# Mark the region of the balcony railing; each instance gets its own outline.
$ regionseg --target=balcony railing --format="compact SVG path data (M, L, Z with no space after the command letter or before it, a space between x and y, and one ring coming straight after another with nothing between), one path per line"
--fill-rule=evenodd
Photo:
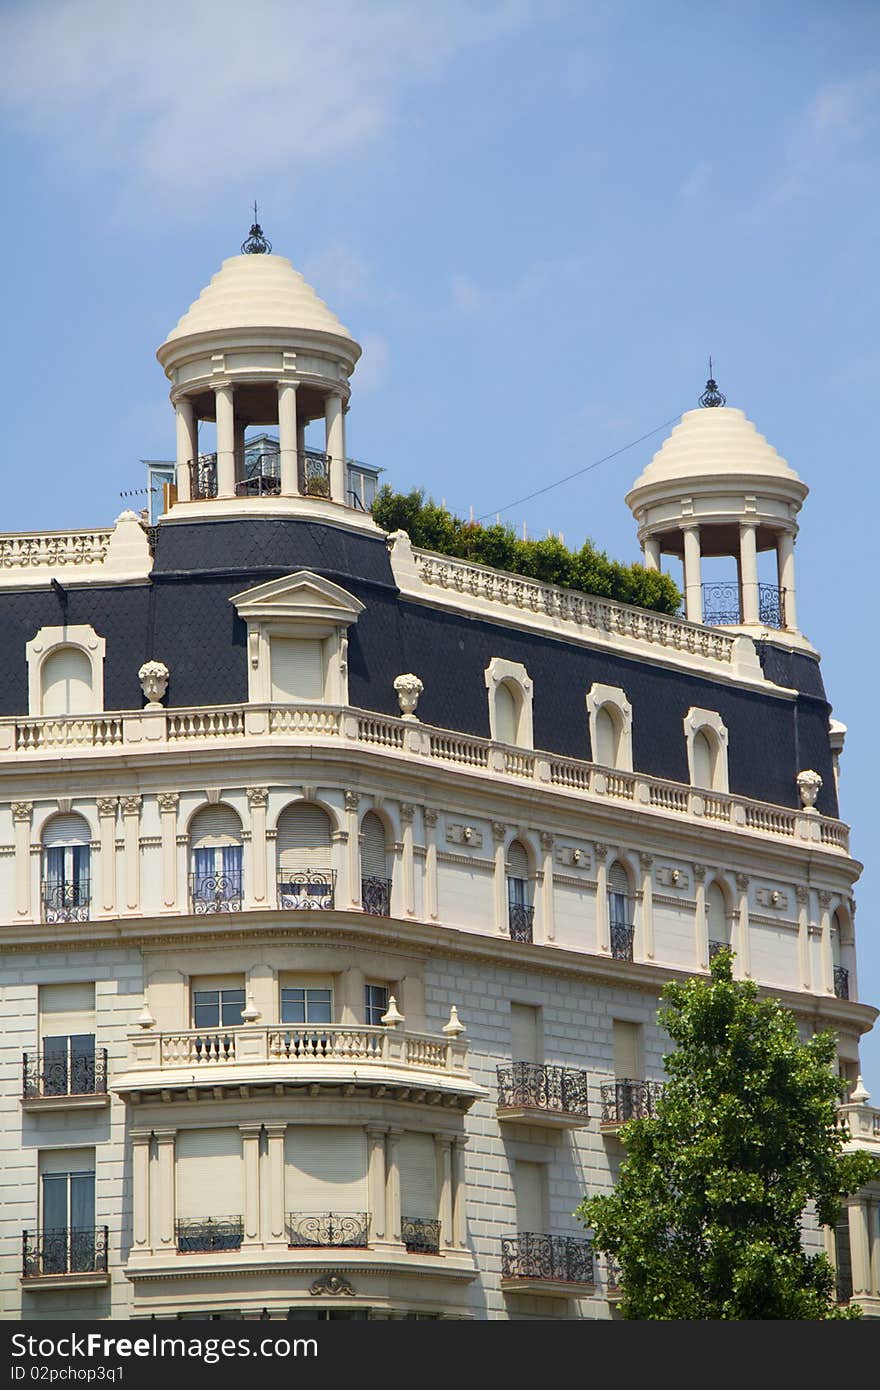
M27 1279L52 1276L95 1273L106 1273L108 1268L108 1226L101 1226L93 1228L68 1228L43 1231L24 1231L22 1235L22 1277Z
M731 944L726 941L709 939L708 944L708 957L710 964L714 959L721 951L727 951L731 949Z
M612 922L610 926L610 938L611 954L613 959L633 962L634 925L617 922Z
M403 1216L401 1223L401 1239L408 1253L438 1254L440 1246L440 1220L419 1217Z
M595 1282L594 1257L591 1242L585 1238L534 1233L520 1233L515 1236L502 1237L502 1278L512 1280L518 1279L589 1285Z
M287 1213L287 1234L289 1247L328 1247L367 1248L369 1241L370 1218L368 1213Z
M702 599L703 623L710 626L738 625L742 623L741 590L737 583L702 583ZM785 627L785 590L771 584L758 583L758 621L765 626L781 629Z
M508 907L508 919L510 940L530 944L533 940L533 930L534 906L519 903L509 902Z
M391 879L375 877L366 877L361 880L361 899L364 912L373 915L388 917L390 913L392 883Z
M664 1087L663 1082L625 1079L600 1084L601 1105L601 1126L618 1126L634 1119L648 1118L656 1115L658 1102L662 1095Z
M235 455L236 473L244 471L245 475L234 485L237 496L279 496L281 490L280 473L280 455L276 453L260 455L257 459L246 456L243 465L241 454ZM320 451L307 449L298 453L298 484L300 495L330 498L330 456ZM209 500L218 496L217 452L203 454L189 463L190 493L192 500Z
M22 1099L56 1098L66 1096L105 1095L107 1091L107 1050L101 1048L92 1054L74 1053L68 1054L24 1053L22 1059L23 1082L22 1087Z
M243 1219L239 1216L226 1216L194 1220L177 1220L176 1225L176 1241L178 1253L198 1253L239 1250L243 1239Z
M836 997L842 1000L848 1000L850 996L849 991L849 973L848 969L837 965L833 970L833 977L834 993Z
M524 1062L514 1062L497 1068L499 1110L512 1109L530 1109L543 1112L576 1115L586 1118L588 1114L588 1073L582 1070Z
M299 488L302 495L307 496L330 497L330 457L325 453L313 450L306 450L298 455Z
M43 921L49 923L85 922L89 920L90 900L90 879L84 878L76 882L62 883L43 882L41 889Z
M335 870L325 869L306 869L295 871L279 870L277 877L278 908L285 910L313 910L330 909L334 907Z
M193 913L197 915L239 912L242 906L242 873L220 874L197 875L190 875L190 894Z

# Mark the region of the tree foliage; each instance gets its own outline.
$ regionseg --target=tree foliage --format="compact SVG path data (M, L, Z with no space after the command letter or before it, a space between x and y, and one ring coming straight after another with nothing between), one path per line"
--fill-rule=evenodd
M802 1044L794 1017L775 999L760 1000L754 983L732 979L732 955L724 950L712 961L711 982L698 979L666 986L660 1020L677 1048L665 1061L668 1078L656 1117L631 1121L620 1131L628 1151L613 1193L584 1199L576 1213L594 1232L594 1246L612 1257L619 1267L623 1316L636 1319L818 1319L859 1315L857 1308L840 1313L833 1302L834 1272L825 1255L806 1253L800 1240L804 1211L811 1203L822 1226L833 1226L840 1212L840 1198L880 1175L880 1160L865 1153L843 1154L844 1138L835 1121L840 1095L834 1034L826 1030Z
M682 596L671 577L636 564L626 565L612 560L586 540L580 551L571 551L555 536L540 540L520 540L510 526L499 524L487 527L463 521L416 489L407 494L395 493L387 484L380 489L371 509L374 520L386 531L406 530L413 545L618 601L669 614L678 612Z

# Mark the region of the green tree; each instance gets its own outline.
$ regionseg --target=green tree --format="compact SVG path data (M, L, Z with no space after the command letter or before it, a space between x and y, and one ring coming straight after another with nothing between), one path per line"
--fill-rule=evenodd
M834 1226L842 1198L880 1175L880 1160L865 1153L845 1154L835 1115L842 1088L834 1071L837 1041L829 1030L801 1043L794 1017L775 999L759 999L754 983L732 979L732 955L724 950L712 962L711 981L696 979L666 986L660 1020L676 1047L665 1060L668 1079L655 1117L630 1121L620 1132L628 1151L613 1193L585 1198L576 1214L594 1233L594 1246L614 1259L620 1272L623 1316L634 1319L818 1319L859 1315L857 1308L843 1314L833 1305L834 1271L824 1254L807 1254L800 1240L804 1211L811 1204L821 1225Z

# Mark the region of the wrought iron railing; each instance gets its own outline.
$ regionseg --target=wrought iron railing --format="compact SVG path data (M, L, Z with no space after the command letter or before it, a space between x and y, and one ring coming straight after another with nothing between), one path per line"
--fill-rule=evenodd
M593 1284L595 1280L594 1257L591 1242L582 1237L559 1236L528 1232L502 1238L502 1279L543 1280L562 1283Z
M367 877L361 879L361 899L364 912L373 915L377 915L386 917L390 915L392 880L378 877Z
M278 870L277 879L278 907L285 910L331 909L334 905L335 870L326 869L304 869L302 870Z
M193 500L200 500L213 498L217 497L217 452L201 454L197 459L189 461L190 489L190 495Z
M534 906L518 903L508 902L508 914L509 934L511 939L518 942L531 943L533 939Z
M369 1241L369 1213L287 1213L287 1233L289 1247L330 1247L367 1248Z
M41 893L44 923L54 923L85 922L89 920L90 898L90 882L88 878L82 878L77 881L64 883L42 882Z
M619 1299L622 1292L621 1274L620 1267L617 1262L612 1256L606 1255L605 1259L606 1275L606 1291L610 1300L615 1301Z
M633 961L634 924L612 922L610 926L610 942L612 958L623 961Z
M244 476L236 485L235 491L237 496L276 496L280 494L280 457L279 450L264 452L259 454L245 453L242 469Z
M32 1278L59 1275L93 1273L106 1273L108 1268L108 1226L101 1226L93 1228L67 1228L42 1231L22 1231L22 1278Z
M499 1110L524 1108L553 1113L588 1116L588 1073L582 1070L557 1066L515 1061L497 1068Z
M849 972L847 968L839 966L833 968L833 977L834 993L836 997L842 1000L848 1000L850 996L849 993Z
M739 625L742 621L741 587L735 582L714 583L706 582L701 585L703 623L710 626ZM758 583L758 620L764 625L781 629L785 627L785 590L771 584Z
M176 1225L176 1240L178 1253L195 1253L236 1250L240 1248L243 1240L243 1220L238 1215L198 1220L177 1220Z
M90 1053L24 1053L22 1057L22 1095L24 1099L33 1099L64 1096L103 1095L107 1093L107 1049L100 1049Z
M242 906L242 874L238 873L194 874L190 876L190 891L193 913L197 915L238 912Z
M658 1102L662 1095L664 1087L662 1082L627 1079L622 1079L611 1082L601 1083L600 1090L602 1111L601 1125L622 1124L634 1119L647 1118L656 1115Z
M731 949L730 943L726 941L709 939L708 944L708 957L710 964L714 959L721 951L727 951Z
M401 1222L401 1236L405 1249L410 1253L435 1254L439 1252L440 1244L440 1220L417 1217L403 1216Z
M326 453L308 449L298 455L299 473L299 487L301 494L308 496L330 497L330 457Z

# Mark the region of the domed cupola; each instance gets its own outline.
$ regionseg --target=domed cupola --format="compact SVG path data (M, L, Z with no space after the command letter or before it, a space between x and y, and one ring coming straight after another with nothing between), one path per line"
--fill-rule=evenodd
M168 336L156 354L171 383L171 399L177 414L177 502L194 503L211 499L308 497L342 505L346 502L345 414L350 393L349 378L362 352L358 343L285 256L275 255L256 220L238 256L228 258ZM265 426L278 431L279 447L270 467L246 466L245 431L248 426ZM217 453L199 455L199 421L216 421ZM316 418L325 421L325 450L305 448L305 426Z
M626 500L636 519L647 568L660 569L662 553L683 559L686 617L691 620L748 629L771 628L797 635L794 552L798 513L809 489L739 408L730 408L711 375L698 409L686 412L627 494ZM736 563L737 579L729 583L702 583L701 561L704 557L731 557ZM759 583L758 553L776 552L776 583Z

